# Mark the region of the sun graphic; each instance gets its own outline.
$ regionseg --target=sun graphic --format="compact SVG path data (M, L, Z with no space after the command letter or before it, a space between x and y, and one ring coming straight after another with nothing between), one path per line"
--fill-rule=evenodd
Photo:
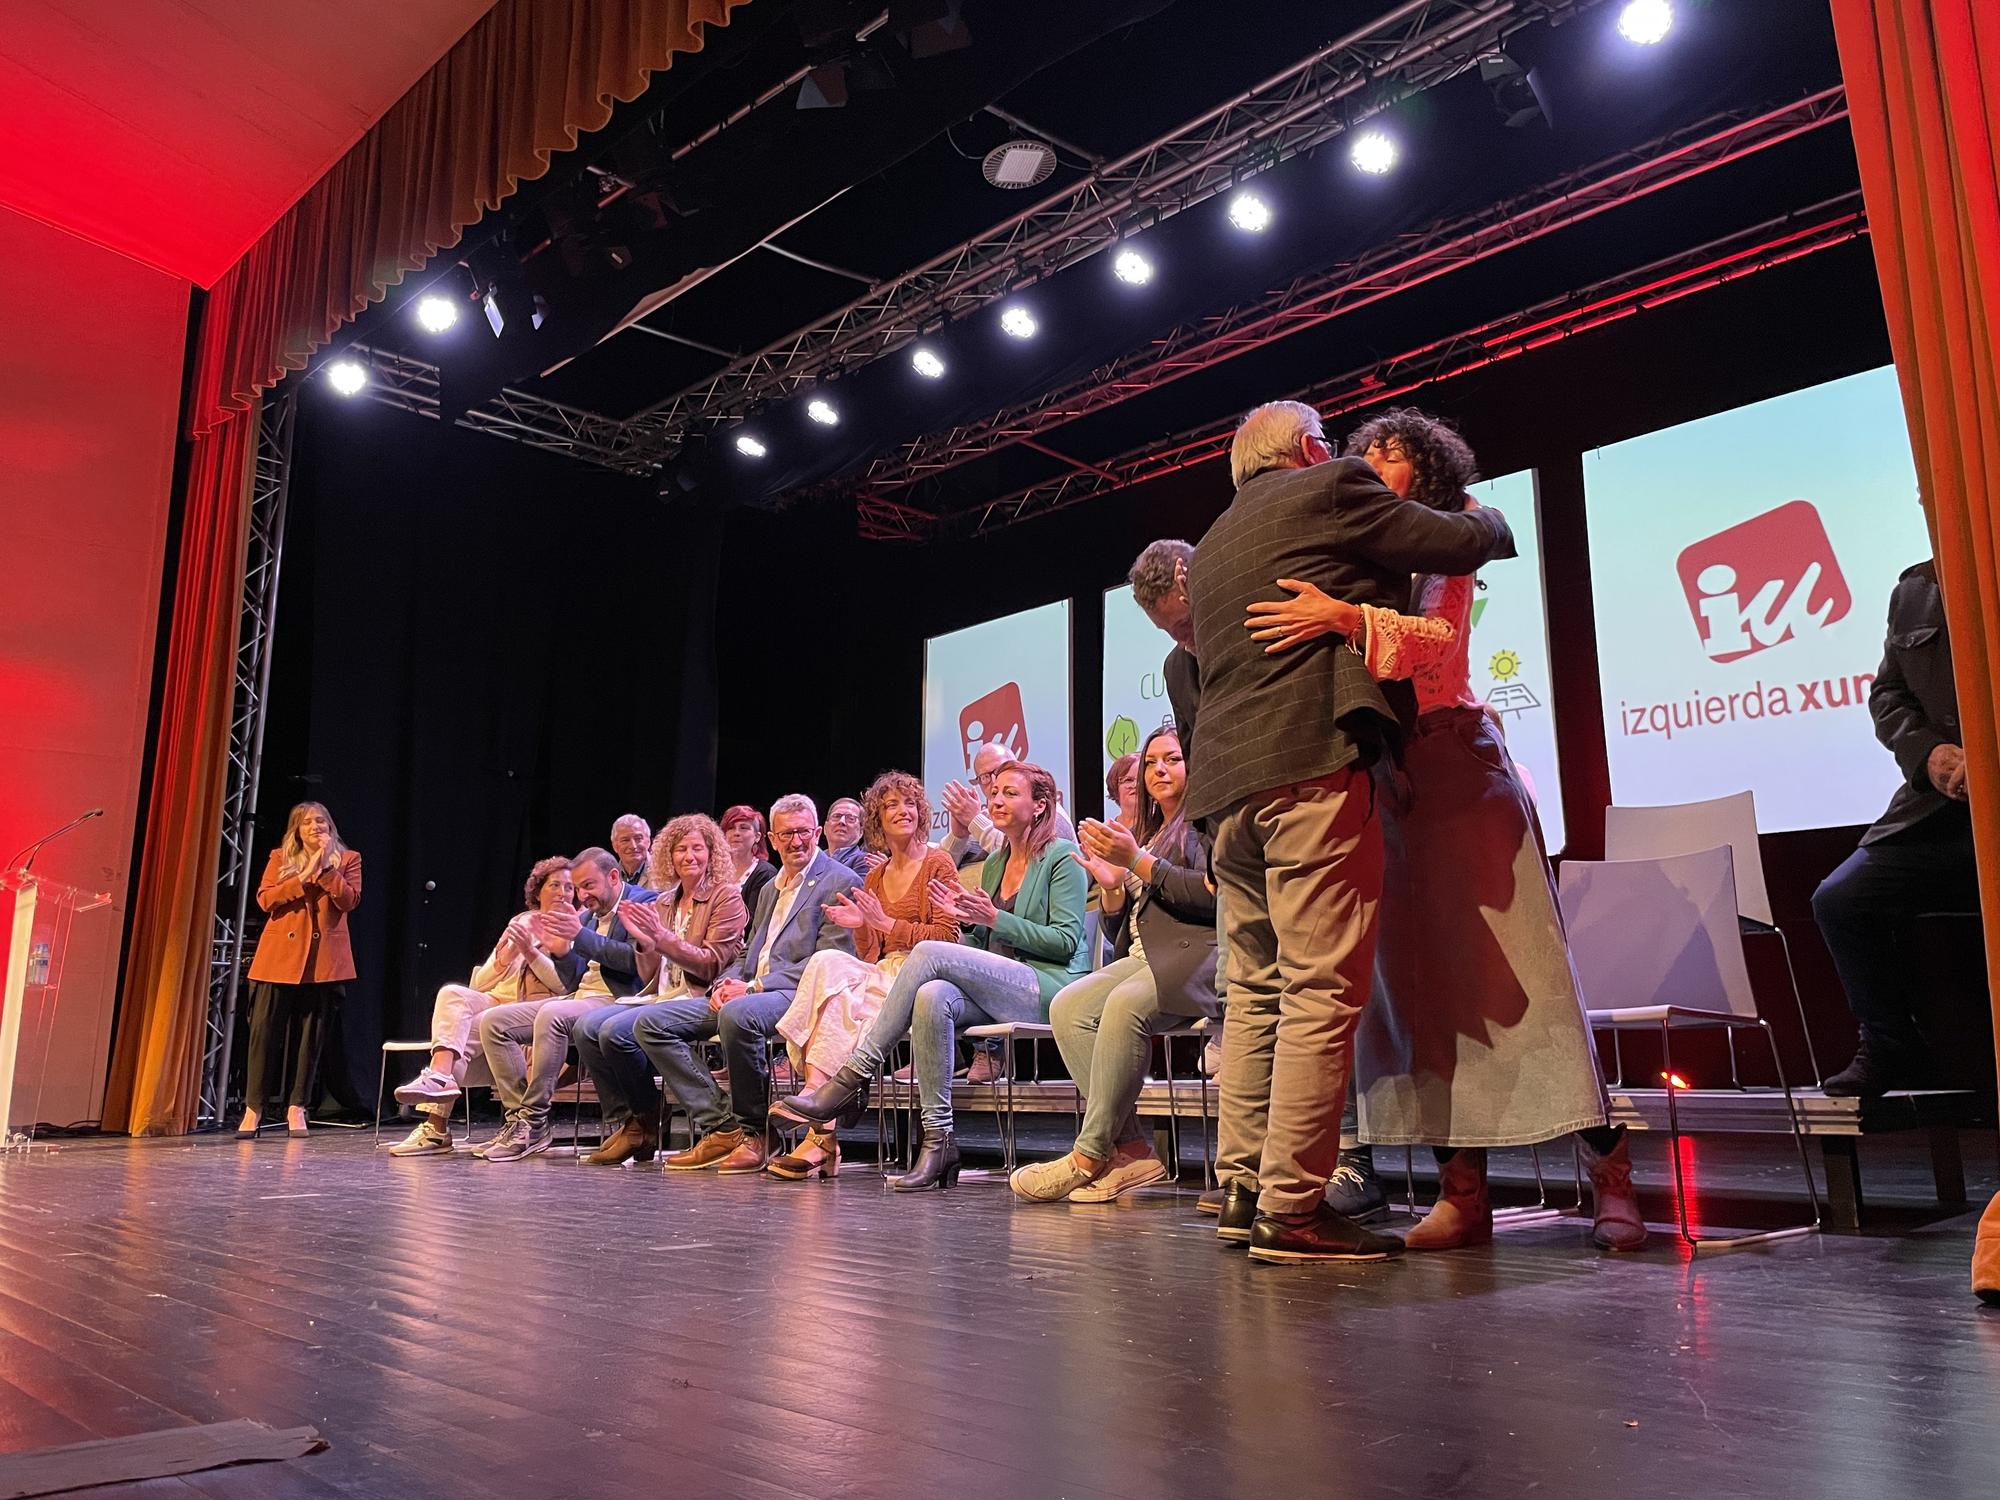
M1520 658L1514 651L1503 649L1494 654L1489 663L1490 674L1495 681L1502 682L1509 681L1519 674L1521 667Z

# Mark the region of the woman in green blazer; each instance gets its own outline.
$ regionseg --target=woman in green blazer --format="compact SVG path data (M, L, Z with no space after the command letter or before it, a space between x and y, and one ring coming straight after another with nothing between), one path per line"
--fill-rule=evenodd
M1071 842L1053 837L1058 795L1052 775L1040 766L1011 761L996 772L989 813L1006 843L986 859L978 891L943 881L932 882L932 902L955 913L962 929L959 943L921 942L911 952L870 1029L843 1067L822 1088L792 1097L787 1108L812 1120L834 1119L864 1088L896 1041L909 1032L922 1109L923 1149L912 1171L889 1182L899 1192L955 1185L961 1158L953 1136L951 1092L956 1032L970 1026L1003 1022L1046 1022L1052 997L1089 968L1083 935L1087 879Z

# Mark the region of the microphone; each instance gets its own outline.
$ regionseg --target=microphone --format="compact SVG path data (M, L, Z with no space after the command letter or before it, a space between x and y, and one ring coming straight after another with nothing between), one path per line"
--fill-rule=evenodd
M9 868L23 874L28 873L34 859L43 846L75 829L85 822L103 815L104 810L100 807L91 809L27 846L9 862Z

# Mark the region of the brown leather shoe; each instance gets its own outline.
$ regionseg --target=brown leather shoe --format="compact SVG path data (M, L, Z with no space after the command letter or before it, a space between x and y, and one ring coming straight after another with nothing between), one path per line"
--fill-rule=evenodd
M1006 1075L1006 1060L1004 1052L981 1050L975 1054L966 1076L967 1082L977 1085L990 1085L1004 1080Z
M742 1144L719 1163L716 1169L720 1175L740 1175L760 1172L764 1169L769 1155L765 1139L761 1133L753 1134L745 1131Z
M651 1128L634 1117L629 1117L612 1137L581 1159L587 1164L602 1165L618 1165L628 1160L650 1161L659 1149L658 1137Z
M688 1150L668 1156L662 1164L665 1169L677 1171L700 1170L717 1167L745 1145L745 1135L741 1128L710 1132Z

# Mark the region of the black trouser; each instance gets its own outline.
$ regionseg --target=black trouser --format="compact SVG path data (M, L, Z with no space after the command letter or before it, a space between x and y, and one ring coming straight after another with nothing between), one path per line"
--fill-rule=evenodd
M1916 977L1912 924L1917 915L1935 912L1977 912L1979 905L1969 810L1961 803L1939 810L1913 827L1858 849L1819 886L1812 899L1813 912L1865 1040L1890 1050L1921 1050L1922 1044L1909 999Z
M307 1109L317 1096L318 1068L332 1011L344 995L344 984L332 983L276 984L253 980L245 1095L247 1107L261 1112L278 1092L290 1055L288 1104Z

